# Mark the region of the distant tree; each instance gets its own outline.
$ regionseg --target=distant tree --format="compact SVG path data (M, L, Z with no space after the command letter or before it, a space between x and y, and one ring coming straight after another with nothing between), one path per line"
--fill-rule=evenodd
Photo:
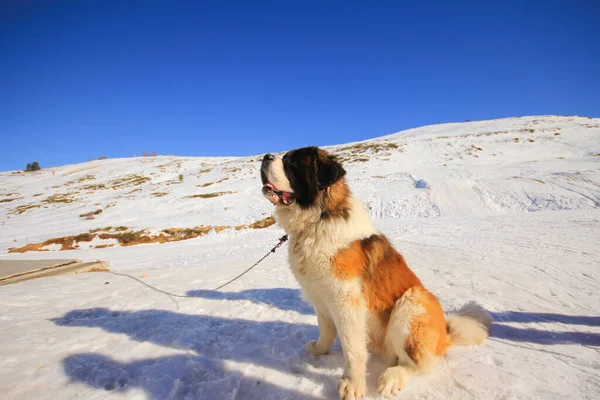
M32 163L28 163L25 171L28 172L36 171L41 169L38 162L34 162Z
M150 157L150 153L148 152L143 152L142 155L142 157Z
M152 156L156 157L157 156L157 152L155 151L153 151L152 154Z
M108 158L104 155L101 155L99 158L99 160L104 160Z

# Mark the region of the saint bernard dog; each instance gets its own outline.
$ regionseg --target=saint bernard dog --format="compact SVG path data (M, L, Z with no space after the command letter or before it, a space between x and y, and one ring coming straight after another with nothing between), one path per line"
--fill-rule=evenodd
M378 391L385 396L393 395L403 388L414 375L430 371L435 367L438 359L452 345L473 345L482 343L488 335L492 319L486 311L475 303L468 303L459 311L447 319L437 298L427 290L385 236L376 229L362 203L352 195L344 177L347 172L335 157L316 147L308 147L290 151L281 158L268 154L264 156L261 168L262 189L264 196L276 206L276 220L289 236L289 263L305 297L315 309L319 330L318 340L307 343L305 349L314 356L327 353L336 336L340 337L345 361L344 370L338 389L340 399L359 399L366 394L366 368L369 349L381 355L388 368L379 376Z

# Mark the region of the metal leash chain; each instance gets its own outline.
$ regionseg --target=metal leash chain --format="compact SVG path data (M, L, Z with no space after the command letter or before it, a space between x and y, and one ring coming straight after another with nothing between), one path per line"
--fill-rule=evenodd
M185 298L198 298L203 297L216 291L230 284L241 277L247 273L259 264L270 255L272 254L288 240L288 236L285 235L280 238L278 243L267 253L251 266L241 273L232 279L225 283L213 289L198 295L181 295L168 292L157 288L131 275L110 271L105 271L107 272L116 275L127 277L133 279L154 290L172 297Z

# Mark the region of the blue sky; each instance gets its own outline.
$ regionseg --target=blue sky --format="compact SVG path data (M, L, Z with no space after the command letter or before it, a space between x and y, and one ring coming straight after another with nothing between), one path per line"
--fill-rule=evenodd
M600 116L600 3L596 1L351 1L133 1L38 1L4 0L0 4L0 170L23 168L28 162L37 161L43 166L80 162L97 156L128 157L145 151L181 155L245 155L284 150L300 146L334 144L374 137L425 124L537 114L554 114Z

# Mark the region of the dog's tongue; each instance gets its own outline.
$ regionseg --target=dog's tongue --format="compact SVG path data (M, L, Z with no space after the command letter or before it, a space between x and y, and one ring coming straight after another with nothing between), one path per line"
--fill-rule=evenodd
M281 196L283 200L286 204L288 204L292 201L293 197L291 193L285 192L283 192Z

